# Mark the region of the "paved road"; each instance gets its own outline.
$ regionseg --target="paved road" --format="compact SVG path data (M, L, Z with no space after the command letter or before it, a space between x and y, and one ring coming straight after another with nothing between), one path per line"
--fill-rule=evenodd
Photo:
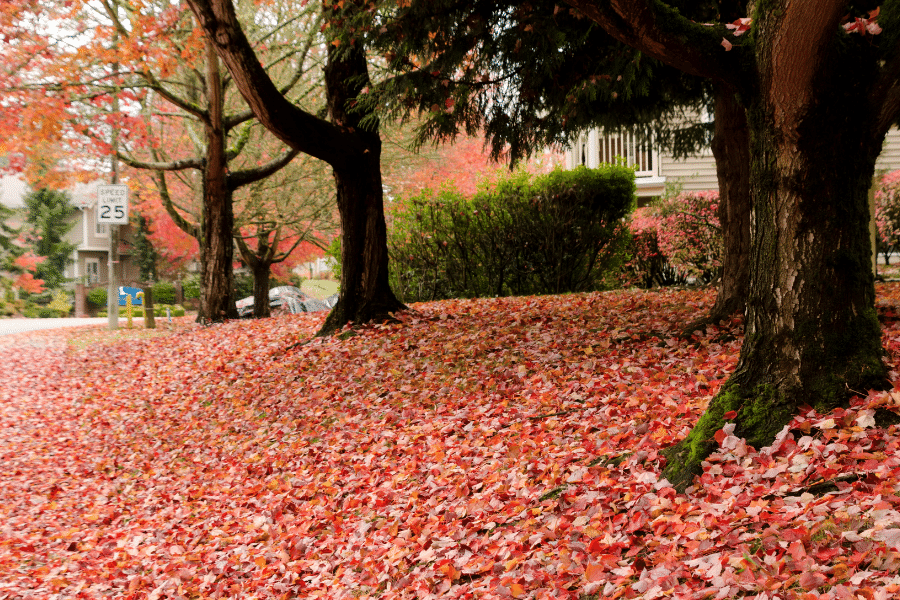
M11 319L0 319L0 335L4 335L32 331L95 324L107 324L109 319L105 318L74 318L30 319L21 318Z

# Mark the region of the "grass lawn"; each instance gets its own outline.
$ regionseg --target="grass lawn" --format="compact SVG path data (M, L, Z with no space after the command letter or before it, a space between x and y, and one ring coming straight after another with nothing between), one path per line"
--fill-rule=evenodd
M316 298L323 299L338 292L339 287L339 283L335 281L319 279L307 279L302 281L301 286L301 290Z
M828 416L805 412L769 448L753 449L727 434L694 487L679 496L660 476L662 449L686 434L735 365L742 337L739 319L679 341L673 334L712 305L710 290L665 290L417 303L394 324L368 326L346 335L308 341L326 315L312 313L202 327L183 317L148 337L139 329L111 332L99 327L3 336L0 345L0 598L410 598L890 598L900 592L900 430L874 427L874 407L900 405L900 392L871 392ZM892 379L900 352L900 283L877 286Z

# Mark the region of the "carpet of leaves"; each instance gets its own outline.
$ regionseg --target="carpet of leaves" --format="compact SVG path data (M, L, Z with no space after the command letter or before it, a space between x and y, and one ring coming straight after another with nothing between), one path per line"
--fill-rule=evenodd
M725 430L716 434L721 446L694 487L679 495L660 476L660 450L685 435L737 362L741 323L722 324L683 341L675 333L710 306L713 292L680 290L438 302L416 305L394 324L371 326L330 339L310 339L324 316L309 314L204 327L183 322L151 336L86 329L0 337L0 598L632 598L889 598L900 592L900 429L875 427L874 409L898 404L898 392L870 392L830 415L799 415L770 448L753 450ZM881 284L877 290L892 378L900 352L900 284Z

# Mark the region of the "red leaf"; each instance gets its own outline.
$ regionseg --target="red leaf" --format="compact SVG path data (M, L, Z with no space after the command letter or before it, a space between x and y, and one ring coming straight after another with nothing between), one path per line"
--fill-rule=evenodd
M729 420L736 418L738 413L736 411L732 410L725 413L723 416L724 419Z
M805 590L812 590L817 588L824 584L827 580L827 578L823 573L810 571L806 571L799 577L799 583Z

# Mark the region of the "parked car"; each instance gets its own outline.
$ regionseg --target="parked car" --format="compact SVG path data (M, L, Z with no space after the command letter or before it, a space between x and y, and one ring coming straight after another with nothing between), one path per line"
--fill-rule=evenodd
M312 312L328 310L328 306L320 300L313 298L295 286L278 286L269 290L270 311L274 314L284 312L295 314L306 312ZM251 296L237 301L236 305L240 318L252 318L254 309L254 298Z

